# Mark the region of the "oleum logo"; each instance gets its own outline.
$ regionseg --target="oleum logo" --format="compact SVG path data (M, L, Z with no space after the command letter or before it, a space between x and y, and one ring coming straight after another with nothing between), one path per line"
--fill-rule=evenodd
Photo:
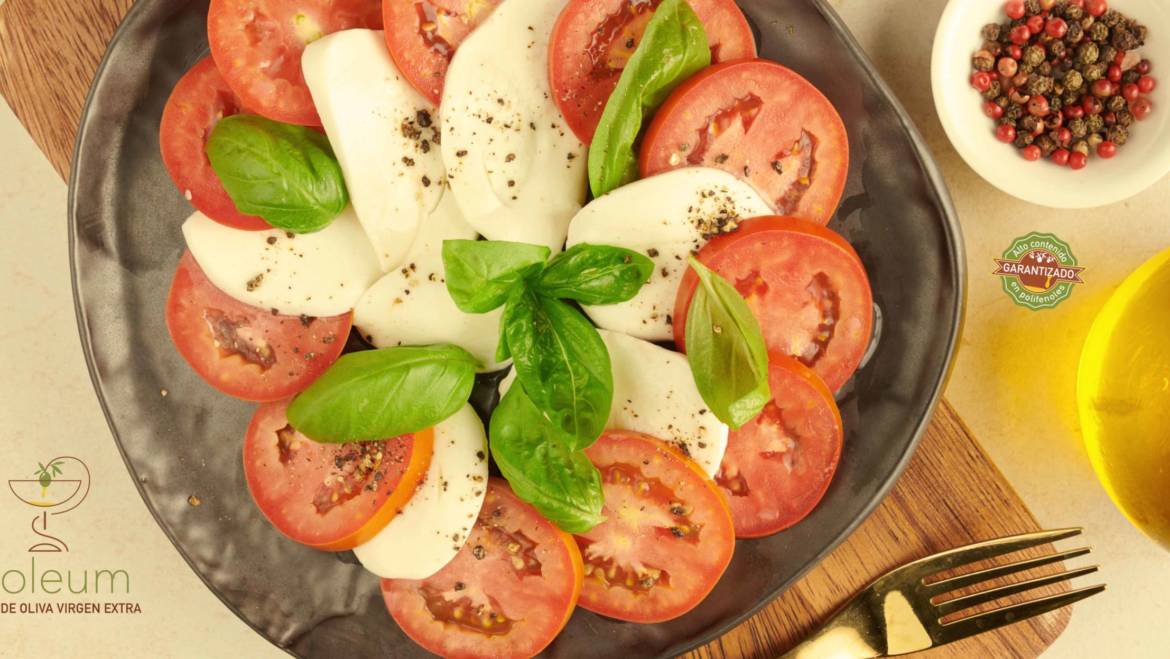
M138 602L128 601L131 591L130 575L127 570L113 567L80 567L69 557L74 541L58 518L76 511L88 497L91 484L91 473L85 462L76 457L62 455L37 464L7 480L8 487L17 502L33 515L27 529L27 549L19 553L15 567L0 566L0 596L13 599L0 599L0 615L25 614L47 615L68 614L141 613ZM7 532L14 535L18 528Z

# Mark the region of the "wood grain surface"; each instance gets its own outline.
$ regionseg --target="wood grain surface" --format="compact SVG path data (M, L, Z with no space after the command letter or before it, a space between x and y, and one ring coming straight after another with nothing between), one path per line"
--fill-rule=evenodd
M764 610L722 638L687 656L697 658L773 657L795 644L869 581L897 565L956 545L1039 529L1036 520L988 458L948 403L942 402L921 445L896 487L865 523L816 568ZM133 0L9 0L0 6L0 92L59 173L67 178L76 130L84 100L105 45ZM922 654L926 657L1036 657L1063 631L1071 613L1066 609Z

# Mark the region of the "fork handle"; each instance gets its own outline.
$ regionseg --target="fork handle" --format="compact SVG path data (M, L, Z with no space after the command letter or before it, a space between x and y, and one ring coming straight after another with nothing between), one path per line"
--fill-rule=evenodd
M848 606L831 619L811 636L783 655L779 659L871 659L886 656L885 652L876 648L883 647L879 639L872 637L874 627L858 607Z

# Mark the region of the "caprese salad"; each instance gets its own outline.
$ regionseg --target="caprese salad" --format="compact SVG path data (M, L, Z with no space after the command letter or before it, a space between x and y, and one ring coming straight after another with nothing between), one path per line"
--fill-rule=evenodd
M842 451L843 430L834 395L856 372L871 341L873 302L864 266L847 241L825 226L837 210L850 161L846 129L830 102L806 80L779 63L758 59L751 27L733 0L211 0L208 16L210 51L177 84L161 117L161 157L179 191L197 209L181 227L186 242L166 305L166 322L178 351L207 383L228 395L260 404L242 441L244 475L259 510L287 538L323 551L351 551L381 582L388 612L407 635L430 652L451 657L532 656L552 642L577 606L619 620L653 624L683 615L703 601L730 563L737 539L774 535L808 516L829 486ZM507 369L498 404L485 420L467 403L478 376Z

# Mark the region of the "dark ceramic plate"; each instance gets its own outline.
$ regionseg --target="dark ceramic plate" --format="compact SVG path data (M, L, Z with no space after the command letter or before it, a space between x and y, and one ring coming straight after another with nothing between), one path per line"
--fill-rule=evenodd
M376 579L343 555L322 554L285 540L264 520L249 498L242 472L239 444L253 406L226 398L209 388L187 367L168 340L162 313L170 279L183 247L180 226L191 210L169 180L159 157L157 126L167 96L180 75L206 51L205 20L207 0L138 0L114 38L94 84L80 130L71 184L70 212L72 260L80 333L95 385L117 443L148 507L183 557L229 608L276 645L304 656L405 656L425 654L402 634L384 610ZM880 342L840 402L848 434L838 474L820 507L798 527L767 539L738 543L734 560L717 588L700 607L677 621L655 625L622 624L580 610L547 653L559 657L672 655L726 632L783 590L841 541L879 501L902 469L931 414L947 370L960 322L964 280L959 230L944 184L912 124L832 10L820 0L746 0L741 3L757 32L762 55L790 66L814 82L838 108L850 133L852 164L844 202L833 225L853 243L868 268L880 314ZM203 501L197 508L187 504L192 493Z

